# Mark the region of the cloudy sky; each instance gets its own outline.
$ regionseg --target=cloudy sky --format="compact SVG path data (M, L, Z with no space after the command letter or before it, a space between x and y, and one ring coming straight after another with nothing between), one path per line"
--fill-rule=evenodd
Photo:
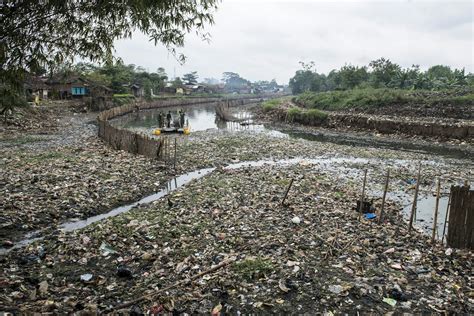
M474 72L473 59L473 1L439 0L361 0L357 1L343 0L338 1L310 0L304 1L286 0L223 0L215 16L215 24L206 29L213 35L210 43L204 42L196 35L189 35L184 48L179 50L187 56L186 65L181 65L162 47L156 47L141 34L137 34L131 39L117 41L116 46L116 55L122 58L125 63L133 63L154 71L160 66L164 67L170 77L197 70L200 79L208 77L222 78L222 72L232 71L251 81L276 79L280 83L287 83L299 66L298 61L314 61L319 72L327 72L344 64L365 65L372 60L384 56L405 67L418 63L423 69L436 64L444 64Z

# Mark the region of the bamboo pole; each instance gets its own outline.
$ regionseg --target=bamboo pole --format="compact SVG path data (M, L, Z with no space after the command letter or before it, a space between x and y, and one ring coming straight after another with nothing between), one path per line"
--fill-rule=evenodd
M287 197L291 187L293 183L294 179L292 178L288 187L285 194L283 199L281 203L281 205L284 205L284 203Z
M438 181L436 195L436 199L434 215L433 227L431 243L432 242L433 245L435 242L435 237L437 229L437 224L438 212L440 196L440 180L438 177Z
M177 152L177 138L175 138L174 141L174 170L176 173L176 168Z
M365 194L366 183L367 175L367 169L364 170L364 174L363 185L362 192L360 200L359 211L359 216L358 220L360 221L362 216L363 200L364 202Z
M387 170L386 179L385 183L383 196L382 201L381 209L378 221L379 224L380 222L381 224L383 215L384 211L384 208L385 204L386 196L388 189L390 174L390 170Z
M448 200L448 204L446 209L444 225L443 228L442 239L441 243L444 244L444 240L445 236L446 226L448 221L448 217L450 209L451 201L451 191Z
M416 215L415 216L416 211L418 194L420 180L421 170L421 164L420 162L418 170L417 181L415 189L414 200L412 206L411 213L410 217L409 228L408 232L410 233L413 225L413 221Z

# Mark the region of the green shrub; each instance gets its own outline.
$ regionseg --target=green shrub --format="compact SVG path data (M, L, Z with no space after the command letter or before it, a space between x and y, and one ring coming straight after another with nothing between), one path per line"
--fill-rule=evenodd
M461 96L457 95L455 91L451 90L441 91L413 90L390 89L386 88L378 89L368 88L357 89L342 91L333 91L317 93L313 92L306 92L293 98L294 103L306 108L313 108L333 111L354 108L366 109L366 108L408 104L411 103L415 104L442 105L448 104L461 105L474 105L474 94L471 90L465 95Z
M268 112L273 110L277 108L282 104L283 100L281 99L270 99L272 100L268 100L262 103L262 105L261 105L264 112Z
M295 98L296 103L305 107L312 108L316 108L326 110L341 110L349 108L367 108L377 106L384 106L394 104L400 104L409 102L413 100L413 98L407 90L384 89L379 89L367 88L365 89L356 89L344 91L334 91L318 93L306 92Z
M294 122L303 124L308 125L320 125L326 121L328 117L328 114L322 111L315 109L304 110L298 107L292 107L287 110L287 120L290 122Z
M300 108L296 107L292 107L287 110L287 117L290 122L298 122L300 118L302 111Z
M323 121L327 119L328 115L328 114L324 112L317 109L310 109L304 113L306 118L310 121Z

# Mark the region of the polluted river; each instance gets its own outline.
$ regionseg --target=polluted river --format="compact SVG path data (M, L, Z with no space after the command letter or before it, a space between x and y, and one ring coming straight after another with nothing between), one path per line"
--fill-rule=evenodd
M215 105L207 105L185 106L187 120L192 130L193 136L175 135L176 134L156 136L178 138L183 145L189 142L188 138L198 135L200 138L223 133L230 135L237 133L248 134L263 134L271 139L297 139L305 141L313 146L323 143L332 143L354 147L371 148L386 148L409 153L436 154L441 153L448 157L462 158L459 163L464 164L464 158L469 155L461 150L448 150L435 146L412 144L408 142L403 144L387 140L370 138L343 136L332 133L317 133L310 131L295 130L271 124L263 124L254 119L252 111L242 107L233 110L234 116L240 121L236 122L227 122L220 119L216 113ZM320 157L298 157L282 159L273 159L251 160L224 164L223 169L254 168L274 165L281 166L299 164L311 164L338 174L344 174L353 180L362 181L362 166L385 164L390 168L405 168L408 164L413 164L413 160L347 157ZM58 227L59 231L68 232L80 229L99 221L128 211L140 205L150 203L164 197L173 191L212 172L217 168L211 168L200 168L172 177L163 185L161 190L146 196L136 201L84 219L75 219L61 223ZM159 110L147 110L123 116L113 120L114 125L140 133L151 135L154 129L158 127L158 116L161 111L165 116L168 111L175 115L183 107L167 107ZM417 212L415 216L415 223L419 229L431 235L433 223L433 212L436 201L435 190L432 183L429 190L421 191L417 201ZM398 204L406 219L409 218L413 202L413 193L406 188L413 188L417 181L414 176L400 181L387 192L387 198ZM446 234L445 220L448 203L449 188L445 187L440 196L436 238L441 240L443 230ZM16 240L14 247L0 248L0 255L5 254L12 250L26 246L43 238L43 230L26 233L23 238ZM383 190L380 185L375 187L368 183L368 199L380 200L383 194ZM439 162L426 160L425 164L435 167ZM462 183L460 179L450 180L451 184Z
M226 314L274 313L283 314L311 313L317 310L330 314L342 313L441 312L467 313L472 310L470 279L472 255L459 249L451 249L442 243L449 187L473 180L473 161L460 148L423 144L411 140L357 133L353 134L263 122L253 107L232 107L234 122L220 121L212 104L184 107L192 133L151 136L158 125L159 112L176 114L178 107L132 113L112 120L112 125L161 139L169 145L167 159L158 161L112 149L95 136L86 138L75 146L45 153L13 156L8 161L22 178L21 193L15 185L8 186L14 200L8 201L11 219L21 233L11 233L9 247L0 249L0 264L4 273L0 280L0 311L69 314L80 312L95 314L114 312L126 314L160 314L164 311L176 314L207 314L214 309ZM441 183L435 244L431 242L438 179ZM419 187L414 229L407 229L417 183ZM390 173L383 214L380 218L387 172ZM29 209L28 217L16 217L18 208ZM357 212L362 194L364 214ZM50 222L37 220L45 213ZM31 206L24 201L36 201Z

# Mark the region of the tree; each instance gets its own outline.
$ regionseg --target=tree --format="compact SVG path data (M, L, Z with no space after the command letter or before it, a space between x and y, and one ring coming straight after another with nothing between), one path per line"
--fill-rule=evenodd
M362 67L354 66L349 64L342 67L338 72L340 80L339 87L345 90L348 89L352 89L360 85L368 80L369 76L368 72L366 67Z
M197 84L197 82L198 76L196 71L194 71L183 75L183 80L186 85L193 85Z
M270 89L274 90L278 88L278 84L276 80L277 79L272 79L269 84L270 85L268 85Z
M133 83L134 79L135 69L135 65L131 64L126 66L120 59L114 63L107 63L105 66L98 69L98 73L103 75L108 79L110 83L110 87L114 93L126 93L130 91L127 85Z
M430 77L436 79L447 80L453 78L453 73L450 67L448 66L440 65L436 65L429 68L426 73L428 77Z
M369 63L369 67L372 69L371 76L372 85L376 88L383 87L390 87L392 79L395 77L400 70L400 66L392 62L388 59L382 57Z
M162 80L166 81L168 78L168 76L164 68L163 67L159 67L157 70L157 74Z
M226 88L228 91L237 90L246 87L251 83L247 80L243 78L238 74L233 72L224 72L223 75L223 80L225 83Z
M173 80L172 85L175 88L181 88L183 87L183 83L180 77L177 77Z
M183 46L185 34L193 30L205 38L209 36L203 32L204 25L213 23L213 13L217 6L218 0L197 0L193 1L177 0L135 0L113 1L44 1L39 5L36 1L26 0L17 1L4 1L0 7L1 27L0 36L0 56L2 85L15 90L17 95L21 89L22 79L26 73L32 73L42 68L49 69L77 57L88 59L95 62L111 61L115 39L131 37L134 30L143 31L155 44L162 43L175 55L177 47ZM184 55L178 55L179 60L184 61Z

